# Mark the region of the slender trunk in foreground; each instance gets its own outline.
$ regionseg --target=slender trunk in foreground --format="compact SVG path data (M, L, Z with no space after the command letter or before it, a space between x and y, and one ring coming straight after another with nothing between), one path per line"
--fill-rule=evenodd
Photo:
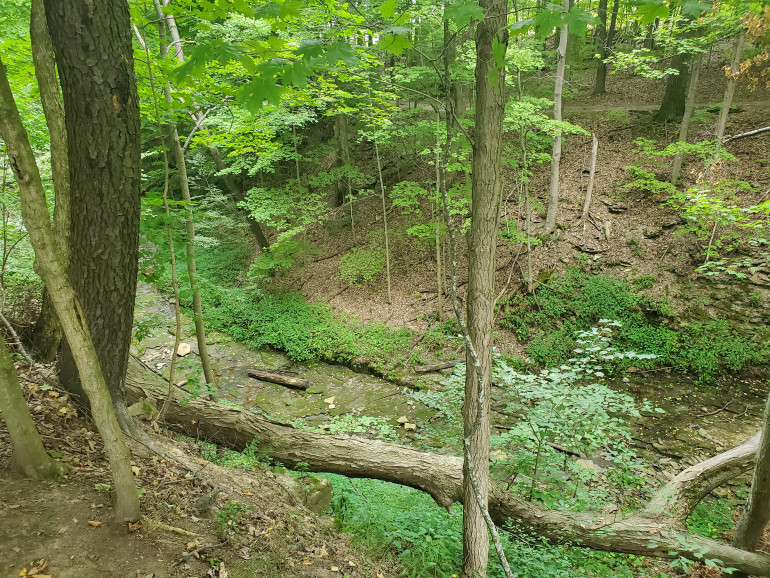
M214 376L206 343L205 328L202 311L202 300L198 283L195 256L195 229L186 163L184 155L184 150L179 139L178 129L176 122L169 122L170 138L182 192L182 198L185 204L185 221L187 240L186 248L188 276L193 297L193 312L197 344L206 384L214 385ZM167 22L159 0L153 0L159 20L159 26L163 29L163 22ZM166 82L164 89L165 99L169 105L173 105L170 83ZM169 51L169 45L161 41L161 58L167 58ZM171 34L178 51L181 50L181 44Z
M86 320L86 314L68 278L58 243L51 225L42 182L32 149L18 113L3 65L0 59L0 136L4 141L20 191L23 222L29 234L36 258L35 267L48 289L71 350L83 388L88 396L94 420L102 437L114 482L116 497L114 513L118 521L134 521L140 517L139 497L131 468L131 457L118 421Z
M52 179L55 193L54 218L54 229L56 237L60 241L65 258L65 267L69 258L70 208L70 188L67 140L64 112L56 69L53 49L47 24L43 0L33 0L31 4L30 34L35 74L39 89L41 102L49 134ZM50 296L44 290L40 314L35 323L32 339L32 350L36 358L43 363L50 363L55 359L62 339L62 328L54 309Z
M545 232L550 234L555 230L559 196L560 162L562 151L562 137L561 130L557 130L553 143L549 200L546 217ZM557 68L554 95L554 120L562 121L562 96L565 73L567 44L569 26L565 20L561 28L559 43L557 50ZM564 13L569 12L569 0L564 0Z

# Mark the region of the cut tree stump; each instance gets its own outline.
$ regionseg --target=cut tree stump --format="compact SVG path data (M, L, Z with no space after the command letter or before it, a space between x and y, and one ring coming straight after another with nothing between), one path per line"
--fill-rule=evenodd
M251 369L247 371L250 377L282 385L290 388L302 390L308 389L311 385L309 381L301 378L291 377L281 374L268 372L256 369Z
M433 372L454 367L456 365L465 361L464 359L457 359L453 360L440 363L427 365L417 366L414 367L414 371L417 373L424 373Z

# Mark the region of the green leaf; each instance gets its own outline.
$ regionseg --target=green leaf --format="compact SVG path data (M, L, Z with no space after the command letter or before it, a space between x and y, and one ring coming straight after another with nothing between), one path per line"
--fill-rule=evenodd
M278 85L277 80L272 77L267 78L259 76L243 86L236 96L236 100L244 104L250 112L255 113L263 107L265 101L275 105L279 103L282 91L282 87Z
M383 18L390 18L395 13L397 6L397 0L386 0L380 7L380 12Z
M306 86L308 77L312 75L312 69L303 62L299 61L285 67L282 74L282 79L285 84L290 84L300 88Z
M690 0L682 3L682 13L686 16L693 18L699 17L702 13L706 12L707 13L713 10L712 6L698 0Z
M597 20L591 13L575 5L566 16L565 21L569 26L569 32L578 36L584 39L588 25L593 23Z
M378 44L381 49L393 54L398 55L405 49L409 48L413 45L409 36L411 31L409 29L401 27L390 27L384 31L385 33Z
M492 43L492 52L497 68L503 68L505 64L505 57L507 48L507 44L500 43L495 36Z
M469 25L471 20L483 20L484 16L484 12L482 7L478 3L471 0L459 0L459 1L446 7L444 11L444 20L448 20L454 22L457 26L461 28Z
M508 27L511 35L515 36L518 35L525 34L530 28L534 23L534 19L530 18L529 19L521 20L513 23Z
M533 22L537 37L541 39L550 35L554 28L561 26L563 19L563 8L559 5L547 4L546 8L540 11L535 17Z
M93 486L96 491L105 492L110 490L111 488L111 484L97 483Z
M323 59L327 62L329 66L336 66L341 61L349 65L354 65L357 61L357 56L355 51L349 43L342 41L338 41L328 46L324 54Z
M310 40L300 45L295 51L295 53L307 59L318 57L323 54L323 45L322 41L318 40Z
M637 0L637 4L634 13L642 26L646 26L654 22L658 18L667 18L670 13L669 7L664 0Z

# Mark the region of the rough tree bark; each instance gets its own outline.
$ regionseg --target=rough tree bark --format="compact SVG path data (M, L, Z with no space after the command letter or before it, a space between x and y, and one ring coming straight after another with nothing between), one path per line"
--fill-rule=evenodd
M671 68L678 70L678 75L671 74L667 77L665 92L661 106L656 115L655 119L660 122L665 121L677 121L682 119L684 113L686 100L686 91L688 83L690 55L685 53L678 53L672 57Z
M481 0L485 16L476 28L475 113L475 131L472 146L472 179L471 224L468 243L468 274L467 321L469 336L478 357L481 373L479 379L470 351L466 351L468 359L463 410L464 437L470 438L463 470L464 477L463 546L463 575L469 577L485 577L488 559L489 543L487 524L476 498L476 490L471 482L469 467L473 468L485 507L488 498L489 476L489 444L490 428L489 385L491 381L496 240L498 231L502 190L502 125L505 109L505 66L494 57L494 43L501 47L504 55L508 44L507 19L507 4L505 0Z
M132 427L124 402L124 377L130 345L137 276L141 176L139 104L135 81L128 2L101 0L79 3L45 0L46 16L59 71L64 100L71 193L71 226L69 272L72 285L83 306L85 317L121 427ZM64 342L60 362L60 375L63 385L69 390L82 393L71 344Z
M0 412L8 430L13 448L13 461L24 476L34 479L46 479L57 478L63 470L47 453L34 423L23 395L17 375L11 357L4 340L0 334Z
M35 74L39 89L41 102L49 133L52 176L55 194L54 217L54 231L61 244L66 259L68 259L70 226L70 191L67 140L64 112L56 69L53 49L47 25L43 0L32 0L31 5L30 34ZM44 363L52 362L56 357L62 338L62 328L54 309L50 296L44 290L41 311L34 325L32 340L32 352L37 360Z
M63 255L51 225L42 182L32 149L18 113L2 62L0 60L0 136L5 142L7 151L20 191L23 221L35 253L35 268L48 290L72 353L83 388L90 401L93 417L103 439L116 491L115 517L121 521L133 521L140 517L139 501L136 485L131 468L130 455L113 407L109 391L101 370L96 348L91 338L86 313L68 278Z
M556 227L556 219L558 204L560 169L560 162L562 151L562 133L558 129L553 142L549 200L546 217L545 232L552 233ZM562 94L565 75L567 43L569 27L565 19L560 31L559 43L557 49L557 68L554 93L554 120L562 121ZM569 12L570 0L564 0L564 10L565 16Z
M758 576L770 576L770 556L753 553L689 533L684 522L700 500L716 488L751 468L759 442L758 434L745 443L684 470L656 492L650 502L639 511L630 513L572 512L545 509L493 485L490 489L489 510L496 523L511 522L515 527L540 535L558 543L568 543L601 550L669 558L685 557L690 559L717 558L727 565ZM363 438L312 433L270 420L248 410L191 398L182 405L176 402L169 405L166 423L187 435L241 450L256 441L267 454L289 467L303 462L309 471L336 473L352 477L373 478L413 487L430 494L439 506L448 508L455 502L464 502L462 458L419 451L411 448ZM133 357L127 375L127 396L132 403L146 400L157 405L166 397L166 382Z

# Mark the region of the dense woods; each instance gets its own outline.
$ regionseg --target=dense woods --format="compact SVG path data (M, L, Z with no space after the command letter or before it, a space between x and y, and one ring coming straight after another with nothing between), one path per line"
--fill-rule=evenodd
M3 215L0 278L0 507L15 533L0 531L0 563L22 576L97 573L178 576L770 576L768 479L770 242L769 7L744 1L583 0L558 3L457 0L449 3L173 0L69 2L13 0L0 5L0 209Z

